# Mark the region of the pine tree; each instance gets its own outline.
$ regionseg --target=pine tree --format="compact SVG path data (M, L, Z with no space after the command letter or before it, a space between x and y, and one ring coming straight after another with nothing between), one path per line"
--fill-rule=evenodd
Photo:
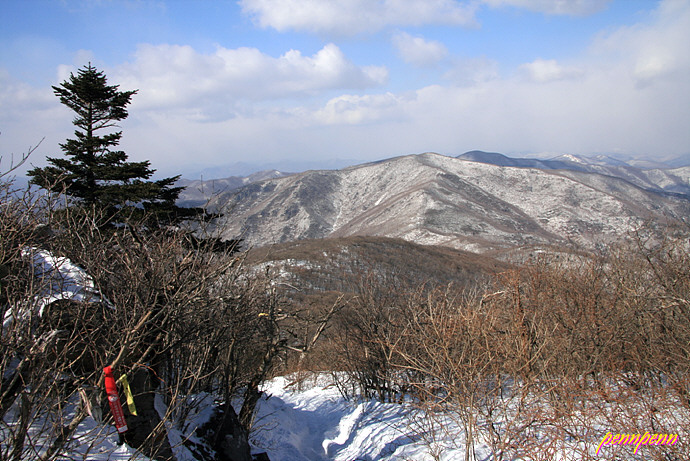
M179 176L154 181L150 180L155 171L151 169L149 161L129 162L127 153L115 149L122 137L122 131L111 132L117 123L128 117L127 107L136 91L119 91L119 85L108 85L106 76L89 63L60 85L52 87L60 102L76 113L73 123L77 128L74 139L70 139L59 145L67 158L48 158L49 166L33 169L27 173L33 184L58 193L64 192L79 204L88 208L94 207L104 212L109 222L118 223L133 217L148 216L148 221L160 224L174 223L191 216L194 211L177 207L175 203L183 187L172 187Z

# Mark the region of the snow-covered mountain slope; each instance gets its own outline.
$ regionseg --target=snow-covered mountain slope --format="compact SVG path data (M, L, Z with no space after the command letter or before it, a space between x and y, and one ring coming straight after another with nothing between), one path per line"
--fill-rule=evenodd
M243 237L248 245L257 246L300 239L362 235L397 237L418 243L442 245L473 251L484 251L522 245L573 242L586 246L608 241L631 229L645 219L661 219L689 215L690 201L648 191L620 178L578 171L509 167L471 161L430 153L399 157L338 170L312 171L251 184L216 198L214 204L227 214L221 223L223 236L227 238Z
M686 195L690 198L690 178L689 174L690 167L672 168L643 168L603 155L584 157L567 154L550 159L513 158L497 153L490 153L479 151L471 151L456 157L461 159L501 166L509 166L525 168L535 168L551 170L563 170L596 173L624 179L642 188L655 191Z

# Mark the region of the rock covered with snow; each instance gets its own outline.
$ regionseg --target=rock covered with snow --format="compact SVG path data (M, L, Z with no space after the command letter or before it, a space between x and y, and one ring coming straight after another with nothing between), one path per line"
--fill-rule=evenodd
M93 278L80 267L76 265L68 258L53 255L51 252L33 247L22 248L22 256L30 260L34 270L34 276L39 285L39 293L34 300L33 307L35 315L42 316L46 307L57 300L70 300L82 302L108 302L101 295L95 285ZM9 309L5 314L3 321L3 328L10 326L18 318L22 320L29 318L32 313L25 310L18 312Z

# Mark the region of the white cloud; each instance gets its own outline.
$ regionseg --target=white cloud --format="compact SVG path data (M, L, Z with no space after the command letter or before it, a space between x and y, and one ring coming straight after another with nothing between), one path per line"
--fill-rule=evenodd
M584 75L583 71L575 67L566 67L561 65L555 60L548 60L538 59L534 61L523 65L519 68L527 77L531 81L539 83L544 83L556 81L580 78Z
M405 115L400 110L404 106L403 97L389 93L374 95L343 95L329 100L322 109L318 109L312 118L317 124L334 125L352 125L367 124L383 120L387 122L400 119Z
M604 63L608 63L608 67L625 74L634 80L638 87L645 87L656 83L673 81L684 87L690 70L690 55L687 44L690 43L690 2L683 0L666 0L661 3L648 22L620 28L612 32L599 36L592 46L591 55Z
M494 60L489 59L485 57L472 58L453 59L452 68L443 74L443 78L448 81L457 86L473 86L499 78L498 63Z
M656 155L684 155L690 150L687 128L690 124L690 81L683 76L690 74L686 44L690 42L690 24L687 19L690 7L687 3L683 9L676 3L663 3L655 14L633 27L620 28L599 37L582 56L561 60L540 59L526 63L507 77L499 75L497 63L485 58L458 60L449 76L451 84L431 84L415 90L397 92L347 91L337 97L300 99L297 106L269 102L254 111L242 111L231 119L201 123L190 121L183 114L159 115L155 127L148 125L126 130L125 138L146 152L195 152L194 158L211 163L232 162L225 157L228 151L243 153L232 160L267 162L278 156L301 158L320 155L376 159L387 156L428 151L456 154L475 148L510 153L518 151L583 153L621 151L628 154ZM298 55L268 59L256 50L247 50L244 71L258 80L266 71L261 65L265 60L273 64L270 68L277 72L275 62L284 59L285 65L295 72L291 59L301 63L308 58ZM292 81L293 90L300 94L317 85ZM286 94L286 90L275 88L277 94ZM361 68L355 75L367 74ZM245 87L235 92L251 91ZM212 56L223 62L222 56Z
M387 78L387 70L383 67L358 67L346 58L340 49L334 44L328 44L312 56L303 56L298 50L291 50L277 58L271 57L254 48L225 49L219 46L213 54L202 54L188 46L164 45L140 45L132 62L117 69L112 78L120 83L122 88L136 88L140 90L132 105L147 109L177 108L199 112L202 117L214 114L218 116L232 116L237 106L246 101L256 102L286 98L299 98L314 95L327 90L358 89L373 87L383 84Z
M458 59L446 56L444 63L452 66L441 81L430 81L422 87L395 91L385 87L388 71L383 67L361 67L350 61L336 45L327 45L309 57L293 49L276 58L254 48L222 49L204 54L186 46L142 45L129 63L104 69L111 83L119 84L122 89L139 89L123 128L122 147L133 161L148 159L167 174L182 173L178 165L195 162L204 166L245 161L259 164L287 157L302 159L318 156L377 159L387 156L426 151L457 154L473 148L505 152L528 151L584 153L618 151L629 154L681 155L690 153L690 79L690 56L686 50L690 39L690 2L667 0L636 25L609 30L597 37L582 55L556 59L537 59L499 74L500 63L487 58ZM0 72L0 154L20 153L46 135L40 155L59 155L58 143L72 135L71 114L58 103L49 87L38 90Z
M51 108L54 98L52 95L52 89L42 89L38 90L31 86L15 79L5 70L0 67L0 107L6 110L0 110L0 113L7 113L10 108L15 109L43 110Z
M419 67L423 67L430 66L437 63L447 56L448 52L447 48L440 42L413 36L404 32L398 32L393 37L392 41L399 54L404 61Z
M315 120L348 126L348 142L359 143L368 135L372 140L372 148L379 147L383 156L386 152L401 153L431 150L454 153L473 148L510 152L521 151L540 151L582 153L622 151L634 155L687 155L690 151L690 110L690 55L686 52L690 39L690 3L668 0L661 3L656 11L636 25L609 31L597 38L582 56L569 58L567 62L550 59L538 59L520 66L512 76L500 78L490 60L458 63L455 71L445 76L452 80L453 86L431 85L406 94L356 95L331 99L318 113L331 115ZM376 121L376 132L372 135L371 119Z
M12 162L20 159L22 155L28 152L31 146L36 146L42 138L44 141L36 152L29 158L29 163L39 165L45 163L44 159L46 155L55 156L59 154L58 142L64 142L65 136L72 133L73 129L71 123L72 115L69 110L61 106L50 87L36 88L14 78L4 69L0 68L0 173L5 172ZM28 162L20 173L24 173L29 166Z
M339 35L349 35L365 32L374 32L389 26L418 26L432 24L471 26L476 25L474 16L477 6L474 1L465 3L454 0L241 0L240 4L244 13L252 16L261 27L273 28L279 31L296 30Z
M511 6L526 9L551 15L560 15L583 16L593 14L604 9L611 0L483 0L483 2L493 7Z

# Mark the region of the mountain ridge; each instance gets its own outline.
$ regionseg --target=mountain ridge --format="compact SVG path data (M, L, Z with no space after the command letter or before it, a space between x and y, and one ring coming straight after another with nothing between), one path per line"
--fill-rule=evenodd
M575 243L586 248L613 239L647 219L669 219L687 215L690 201L646 190L623 179L588 172L500 166L430 153L408 155L334 170L314 170L255 183L218 195L211 204L228 215L219 224L218 230L224 238L242 237L250 247L301 239L362 235L400 238L421 244L444 245L463 250L483 252L520 246Z
M648 190L672 194L678 194L690 197L690 167L662 168L639 168L622 161L603 155L591 157L584 157L566 154L550 159L514 158L498 153L480 151L476 150L467 152L455 158L500 166L509 166L523 168L535 168L551 170L567 170L602 174L624 179L640 187Z

